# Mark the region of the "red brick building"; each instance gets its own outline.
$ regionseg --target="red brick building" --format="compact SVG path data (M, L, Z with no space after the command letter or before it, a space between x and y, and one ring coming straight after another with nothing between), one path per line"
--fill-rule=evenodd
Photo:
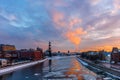
M44 58L44 55L42 49L38 47L36 50L32 49L27 50L27 49L20 50L16 50L16 47L14 45L10 45L0 44L0 58L4 58L10 60L8 61L12 62L16 60L39 60Z
M30 60L39 60L44 58L44 55L42 50L22 50L24 51L19 51L18 54L18 58L20 59L24 59L27 60L25 59Z

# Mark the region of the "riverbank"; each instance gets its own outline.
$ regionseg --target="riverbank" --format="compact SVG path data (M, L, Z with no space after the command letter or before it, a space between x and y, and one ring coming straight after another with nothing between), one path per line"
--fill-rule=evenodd
M79 59L82 60L80 61L84 63L82 64L87 67L87 66L95 70L96 73L104 73L109 75L115 78L117 78L117 80L120 79L120 72L110 68L108 68L102 65L93 63L92 61L85 59L79 57ZM87 64L87 65L86 66L86 64Z
M16 65L3 68L0 69L0 76L14 71L20 69L32 66L43 62L49 59L42 59L44 60L40 60L27 63L23 64Z
M0 68L0 76L6 74L17 70L20 69L32 66L43 62L47 60L53 60L63 58L69 57L67 56L62 57L58 56L59 57L55 57L49 58L49 57L45 59L36 61L29 62L15 65L11 66L7 66L7 67ZM73 56L68 56L71 57L75 57Z

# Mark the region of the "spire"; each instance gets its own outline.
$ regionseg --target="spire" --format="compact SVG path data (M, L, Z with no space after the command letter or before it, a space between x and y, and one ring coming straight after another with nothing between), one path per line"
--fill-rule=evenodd
M49 57L52 57L51 48L51 42L49 40L49 46L48 51L49 53Z

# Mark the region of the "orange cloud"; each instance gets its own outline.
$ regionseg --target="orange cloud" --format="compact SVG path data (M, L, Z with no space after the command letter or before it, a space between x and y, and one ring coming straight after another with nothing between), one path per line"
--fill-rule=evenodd
M81 35L87 34L86 33L80 26L79 28L80 24L81 26L82 20L81 18L72 16L72 20L70 16L70 18L66 18L64 13L55 11L51 12L54 14L52 14L53 16L53 21L55 24L57 29L59 30L63 30L66 31L62 33L64 37L65 37L72 43L76 46L76 49L78 47L81 42Z
M91 46L91 48L87 48L79 50L82 52L91 51L99 51L103 50L108 51L112 51L112 47L115 47L110 45L105 45L103 46L98 46L94 47L96 46Z
M112 38L114 37L107 39L107 41L102 41L102 43L96 44L94 43L93 45L89 46L87 46L83 48L80 50L81 52L88 51L98 51L103 50L108 51L112 51L113 46L114 47L116 47L120 48L120 38ZM90 44L89 43L89 45L90 45Z
M66 31L66 35L65 35L67 39L71 42L77 47L78 47L78 46L81 42L81 35L83 35L87 33L80 27L79 27L82 22L82 19L78 18L74 18L70 20L68 24L69 25L68 28L69 26L67 33Z
M87 33L85 31L84 32L82 28L77 28L79 29L75 29L74 31L68 31L66 34L67 39L73 43L75 45L79 45L81 41L81 37L80 36Z

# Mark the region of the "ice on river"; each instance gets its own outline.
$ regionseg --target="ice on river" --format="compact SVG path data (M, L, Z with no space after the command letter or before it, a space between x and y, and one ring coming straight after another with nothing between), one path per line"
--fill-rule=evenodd
M82 80L82 79L86 80L90 79L88 80L92 79L90 80L96 80L96 74L90 71L81 65L81 63L75 58L77 57L68 57L60 58L61 57L57 58L52 59L52 60L49 66L44 68L44 70L46 74L45 73L44 77L49 79L50 78L67 78L65 79L70 78L74 80Z

